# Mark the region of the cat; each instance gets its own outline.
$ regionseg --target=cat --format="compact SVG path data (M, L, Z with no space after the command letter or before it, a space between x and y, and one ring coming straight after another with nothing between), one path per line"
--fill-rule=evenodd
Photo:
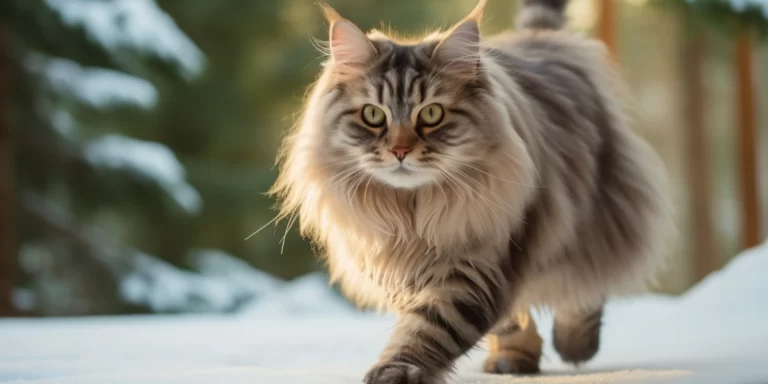
M397 324L379 359L364 377L364 383L444 383L457 360L485 337L490 351L483 370L497 374L527 374L539 372L542 343L529 308L543 308L554 312L553 343L563 360L575 364L586 362L598 352L603 308L607 298L646 290L663 263L668 234L673 233L665 167L652 148L629 128L623 88L603 43L565 31L567 0L522 0L514 30L489 38L481 37L479 28L486 1L481 0L470 14L448 30L414 40L400 40L375 30L366 33L325 3L320 3L329 24L329 51L319 78L311 87L298 125L284 140L277 162L280 173L270 192L279 201L279 218L298 219L301 232L322 250L333 282L360 307L396 312Z

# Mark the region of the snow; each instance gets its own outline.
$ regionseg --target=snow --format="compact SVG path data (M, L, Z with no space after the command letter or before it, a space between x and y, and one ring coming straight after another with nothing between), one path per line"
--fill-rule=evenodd
M743 12L749 7L755 7L762 8L763 12L765 18L768 19L768 0L727 0L730 4L732 9L738 12ZM685 0L689 3L694 2L698 0Z
M260 316L298 316L316 314L354 313L354 307L347 303L336 293L328 289L328 276L322 273L312 273L296 279L277 290L274 294L263 299L258 300L243 309L242 314L254 314Z
M51 125L56 132L65 137L74 137L76 130L76 123L74 118L70 112L63 108L55 108L50 115Z
M768 264L766 260L768 256L768 244L761 247L745 251L721 270L713 273L688 292L684 299L685 303L691 307L710 309L716 309L720 311L737 311L741 308L752 306L765 306L768 302L765 295L768 291L768 280L765 275L768 270ZM739 279L728 279L736 275Z
M145 109L151 109L158 103L158 93L155 87L146 80L117 71L107 69L83 67L71 60L60 58L46 58L40 55L30 55L26 62L29 69L42 75L55 93L75 98L89 106L100 109L117 106L130 105ZM58 121L61 130L71 130L71 121Z
M204 56L196 45L180 30L171 17L160 8L154 0L46 0L47 4L56 11L66 24L82 27L90 38L94 40L118 57L123 50L132 50L152 55L174 63L188 78L200 74L205 65Z
M121 295L128 303L147 306L154 312L208 312L212 311L225 312L238 305L235 298L227 284L219 280L206 278L190 272L181 270L163 261L140 253L134 256L133 267L134 271L122 279L120 289Z
M763 10L765 18L768 19L768 0L730 0L732 8L738 12L742 12L748 7L752 6L757 7L761 7Z
M123 317L48 319L0 319L0 382L63 384L147 383L300 384L357 384L368 367L374 362L392 330L395 317L336 310L340 300L328 288L322 275L314 274L293 282L280 283L278 288L236 314L222 315L166 315ZM760 277L768 268L768 247L767 243L740 255L724 268L681 297L654 295L611 302L606 309L601 349L593 361L578 369L562 364L551 346L550 335L551 318L544 314L537 314L539 330L545 340L543 375L517 378L485 375L479 371L485 354L483 345L458 362L458 372L450 381L463 384L654 383L756 384L768 381L768 333L763 329L768 322L768 282ZM214 255L206 272L224 276L228 261L218 263ZM297 299L280 309L270 302Z
M84 150L86 159L95 166L113 171L119 170L133 172L155 183L164 190L184 209L190 213L198 213L202 208L202 201L198 192L185 179L185 170L172 151L167 147L159 143L140 140L114 134L110 134L93 140L85 144Z
M243 291L251 293L255 295L264 295L274 293L284 282L264 272L258 270L252 267L246 262L222 251L213 249L197 249L190 252L188 256L188 260L194 270L204 276L211 278L216 278L227 281L231 285L239 287Z
M187 258L192 270L183 270L159 259L139 252L134 255L130 273L124 276L121 282L121 295L129 303L147 307L158 313L171 313L192 312L215 313L237 312L241 316L275 317L311 314L353 314L355 309L338 294L328 288L328 277L323 273L311 273L287 283L254 268L244 261L218 250L199 249L191 251Z
M283 282L265 273L252 268L246 263L220 251L214 250L195 250L188 255L193 265L193 271L182 270L164 261L142 253L134 255L130 272L121 281L121 295L129 303L148 307L155 313L194 312L219 313L235 311L252 300L275 292Z
M35 293L31 289L21 288L16 288L12 293L11 300L15 308L21 311L28 312L34 310L36 304L36 300Z

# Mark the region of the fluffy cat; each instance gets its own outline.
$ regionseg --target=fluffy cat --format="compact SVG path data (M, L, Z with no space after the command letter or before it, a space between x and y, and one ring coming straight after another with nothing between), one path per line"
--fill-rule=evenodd
M598 351L603 304L609 296L633 293L645 288L661 265L665 235L672 231L663 164L649 146L629 129L614 75L602 43L562 31L566 0L523 0L515 31L483 39L478 29L485 1L481 0L473 12L450 30L412 41L397 40L375 30L367 34L327 5L321 3L330 26L330 53L318 81L313 85L297 128L286 138L278 162L281 173L271 192L280 199L280 218L299 219L301 231L323 251L332 277L359 306L397 312L398 321L388 344L364 379L365 383L443 383L456 360L486 336L491 349L484 371L501 374L538 372L542 341L528 312L531 306L555 311L554 346L564 360L576 364L587 361Z

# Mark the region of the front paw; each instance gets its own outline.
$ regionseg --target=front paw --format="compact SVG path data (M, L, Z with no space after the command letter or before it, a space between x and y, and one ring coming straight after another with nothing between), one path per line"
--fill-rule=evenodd
M366 375L363 381L366 384L438 384L442 383L439 379L431 375L420 367L410 364L398 362L379 363L371 369Z

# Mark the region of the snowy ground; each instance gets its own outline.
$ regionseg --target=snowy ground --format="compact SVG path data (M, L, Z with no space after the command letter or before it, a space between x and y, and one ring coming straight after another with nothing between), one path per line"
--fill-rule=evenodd
M393 325L393 317L355 314L333 298L320 280L311 276L281 290L248 310L235 315L221 316L204 315L38 320L0 320L0 382L94 384L99 383L178 383L269 384L358 383L366 369L375 359ZM768 383L768 291L768 249L767 245L742 254L729 265L680 298L652 296L610 304L606 313L603 345L595 360L578 370L561 364L550 344L545 345L544 376L514 378L483 375L478 371L484 356L482 346L461 361L455 383L724 383L753 384ZM538 327L548 342L551 321L543 315Z

